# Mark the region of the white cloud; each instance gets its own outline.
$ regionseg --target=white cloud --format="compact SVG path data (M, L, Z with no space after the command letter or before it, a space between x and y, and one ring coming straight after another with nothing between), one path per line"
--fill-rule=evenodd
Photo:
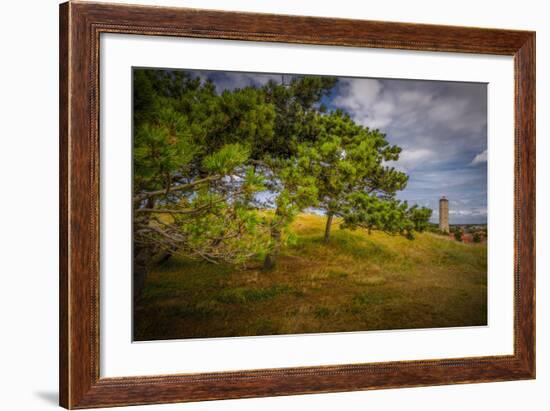
M422 148L420 149L406 149L402 151L397 162L401 166L408 170L415 168L417 165L424 164L429 161L433 160L436 156L434 151L427 149Z
M476 165L484 163L488 162L487 161L487 150L484 150L484 151L476 155L470 164L472 165Z
M452 85L435 82L406 82L386 80L347 78L339 80L338 94L333 99L332 104L347 111L357 122L366 126L392 132L393 136L403 140L397 142L406 147L413 137L418 140L414 143L425 146L436 141L449 141L455 137L457 133L461 133L461 145L466 140L476 141L479 134L484 132L486 121L483 114L482 99L477 99L478 96L469 92L459 85ZM460 144L451 144L447 151L457 147L460 151Z
M380 81L372 79L340 79L340 93L334 99L332 103L336 106L348 111L356 121L371 128L382 128L388 125L394 119L393 116L396 108L393 101L382 95L383 87Z
M471 101L464 96L460 97L450 96L446 96L435 99L431 108L428 112L430 120L436 124L446 127L450 130L456 132L477 133L485 127L486 123L486 119L477 112L471 109Z
M449 214L451 215L460 216L486 216L487 214L487 209L485 208L475 208L471 209L454 209L449 210Z
M346 108L354 112L371 105L379 95L382 89L382 85L380 81L371 79L341 79L340 83L343 93L335 98L334 103L339 106Z
M428 113L431 119L440 123L451 125L459 128L467 125L463 120L466 111L468 107L468 100L451 96L444 98L439 98L432 106Z
M407 90L400 93L398 97L400 104L411 105L418 107L424 107L429 105L433 101L433 96L429 93L421 92L417 90Z

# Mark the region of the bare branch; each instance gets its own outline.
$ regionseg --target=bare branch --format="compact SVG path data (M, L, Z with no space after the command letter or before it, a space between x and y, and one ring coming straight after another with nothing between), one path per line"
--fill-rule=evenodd
M198 185L203 184L208 182L217 181L223 177L219 175L212 175L189 183L181 184L172 186L167 189L163 189L149 192L142 193L134 196L133 201L136 202L142 201L149 198L168 194L171 192L186 191L192 189Z

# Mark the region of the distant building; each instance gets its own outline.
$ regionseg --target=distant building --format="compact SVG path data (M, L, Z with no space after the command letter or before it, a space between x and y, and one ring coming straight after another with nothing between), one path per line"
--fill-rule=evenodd
M444 195L439 201L439 229L440 231L449 233L449 202Z

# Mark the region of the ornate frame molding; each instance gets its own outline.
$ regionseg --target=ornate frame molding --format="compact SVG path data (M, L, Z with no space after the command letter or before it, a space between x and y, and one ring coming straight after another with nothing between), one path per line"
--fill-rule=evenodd
M60 405L67 408L83 408L328 392L527 379L535 378L535 32L276 15L211 11L191 9L81 2L70 2L60 5ZM100 378L99 367L99 89L99 54L101 33L114 33L278 42L448 52L495 54L514 56L515 66L515 278L514 355L504 356L291 368L144 377Z

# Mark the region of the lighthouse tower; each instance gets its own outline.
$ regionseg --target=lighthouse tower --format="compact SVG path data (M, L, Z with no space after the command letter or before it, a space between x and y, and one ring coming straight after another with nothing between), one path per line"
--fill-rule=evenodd
M448 199L444 196L439 200L439 230L443 232L449 233L449 203Z

